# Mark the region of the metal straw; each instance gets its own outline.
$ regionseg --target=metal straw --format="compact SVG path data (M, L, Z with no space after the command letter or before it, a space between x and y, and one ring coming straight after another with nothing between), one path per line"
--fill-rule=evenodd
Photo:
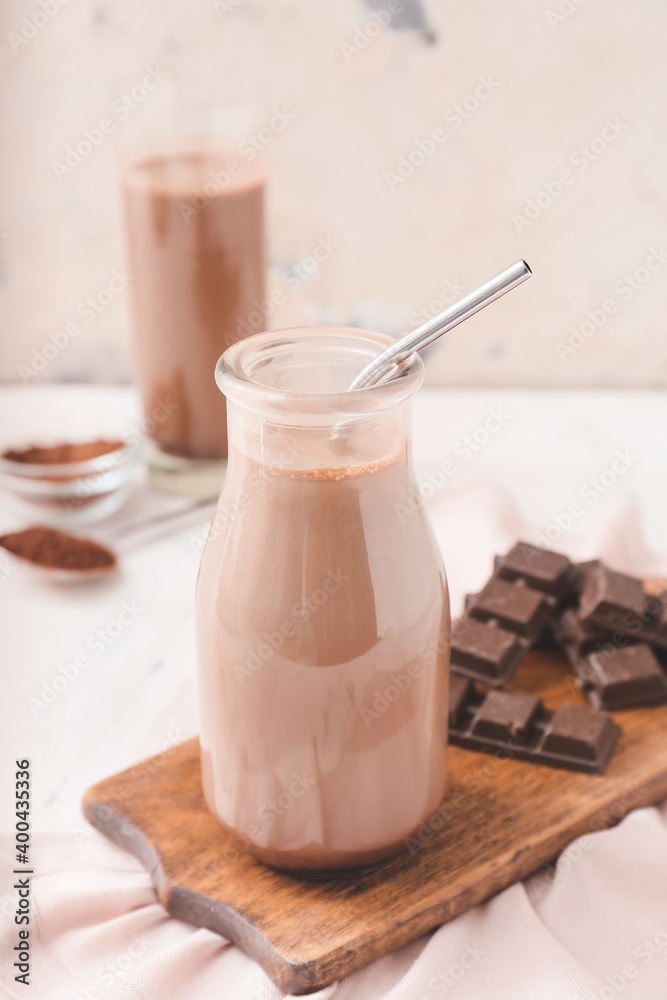
M399 375L411 356L530 277L533 271L524 260L519 260L473 291L469 293L440 313L390 346L369 363L348 386L349 391L376 385Z

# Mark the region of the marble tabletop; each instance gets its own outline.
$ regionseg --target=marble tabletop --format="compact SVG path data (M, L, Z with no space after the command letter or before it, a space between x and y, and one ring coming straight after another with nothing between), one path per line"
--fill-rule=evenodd
M3 769L14 756L32 758L35 830L70 831L77 838L88 834L78 803L89 784L196 732L196 707L193 599L202 536L213 513L212 506L182 518L158 538L139 538L123 555L120 572L106 581L75 587L56 586L5 557L0 565L1 657L4 673ZM555 542L573 508L578 536L593 534L598 523L629 509L646 543L646 572L667 554L667 507L664 503L667 452L656 434L667 422L667 394L656 391L579 390L425 389L416 396L414 412L414 457L416 476L427 502L489 484L508 496L533 540L541 534ZM72 435L84 426L91 436L135 427L141 416L133 387L62 385L0 388L0 444ZM157 493L143 478L122 511L87 531L101 538L154 513L182 507L184 500ZM0 533L31 523L0 494ZM2 829L9 827L9 816L2 813Z

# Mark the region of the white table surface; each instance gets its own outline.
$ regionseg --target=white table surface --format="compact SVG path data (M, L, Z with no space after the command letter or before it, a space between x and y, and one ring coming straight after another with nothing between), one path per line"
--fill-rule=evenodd
M208 513L194 515L158 540L128 552L116 577L87 587L56 587L22 566L0 576L0 660L3 672L2 787L8 788L12 759L27 756L32 759L35 829L71 831L75 837L86 835L78 804L88 785L196 731L193 597L199 557L190 541L205 529ZM667 425L667 393L650 391L421 390L415 401L414 453L417 476L421 483L448 458L456 467L442 492L493 482L517 500L524 522L533 530L542 530L573 501L582 501L583 512L576 529L585 533L619 504L637 504L648 546L663 557L667 554L667 452L660 433ZM85 427L90 437L134 426L140 416L133 388L94 386L0 387L0 445L69 436ZM183 502L156 493L143 482L122 511L88 532L102 537L114 528ZM31 710L29 698L41 699L42 685L51 680L82 651L89 651L90 663L45 709ZM85 645L91 634L115 620L124 602L135 602L139 615L99 655ZM617 451L627 454L629 466L603 493L592 487L596 500L581 497L586 483L610 467ZM468 458L464 438L482 427L492 409L503 424ZM0 495L0 533L28 525ZM9 826L9 815L2 813L2 828Z

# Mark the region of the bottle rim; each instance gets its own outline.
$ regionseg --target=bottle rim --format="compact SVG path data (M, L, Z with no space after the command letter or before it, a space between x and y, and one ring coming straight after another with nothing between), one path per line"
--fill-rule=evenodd
M345 380L346 385L375 357L394 342L394 338L381 333L353 327L315 327L309 326L256 334L237 342L227 349L217 362L215 373L216 383L228 400L258 409L298 414L324 414L337 413L354 416L390 409L411 397L424 381L424 364L418 353L413 355L401 375L385 383L348 392L344 389L328 392L283 388L262 380L269 377L271 364L306 351L321 350L323 367L346 356L349 360L349 376Z

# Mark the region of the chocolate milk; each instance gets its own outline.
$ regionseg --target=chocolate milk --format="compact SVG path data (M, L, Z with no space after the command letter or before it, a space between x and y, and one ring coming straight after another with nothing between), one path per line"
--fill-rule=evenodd
M234 449L230 455L226 485L201 563L197 594L197 627L203 784L209 807L238 842L263 862L300 871L335 871L373 864L406 847L405 842L436 809L444 795L447 718L449 603L437 547L421 508L411 510L401 525L396 512L413 497L405 452L372 464L352 467L281 470L260 465Z
M230 178L224 156L185 154L148 158L127 167L123 182L126 208L133 295L138 380L147 417L159 410L163 421L153 420L152 438L168 453L197 459L219 459L227 454L226 404L214 382L215 363L226 348L241 337L264 330L264 178L260 166L251 164Z

